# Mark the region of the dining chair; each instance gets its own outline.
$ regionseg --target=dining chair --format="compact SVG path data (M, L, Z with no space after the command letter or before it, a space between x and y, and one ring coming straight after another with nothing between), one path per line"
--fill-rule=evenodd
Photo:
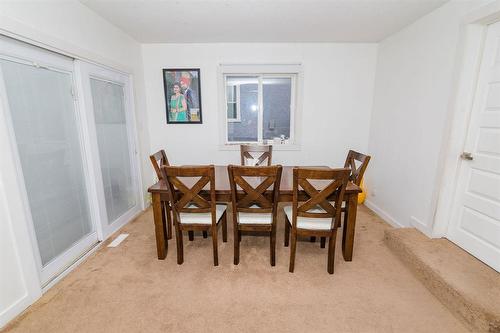
M334 274L334 266L335 246L337 230L340 224L341 212L341 207L345 190L349 179L350 169L346 168L336 169L300 168L294 168L293 173L293 197L292 206L288 206L284 208L286 222L285 225L285 246L289 246L290 236L291 232L291 245L289 271L293 273L294 269L296 248L298 236L329 237L329 243L327 270L329 274ZM301 188L308 198L305 202L299 202L299 188ZM333 204L329 201L333 198Z
M349 180L355 184L355 185L360 186L362 180L367 167L370 160L371 156L363 154L353 150L349 150L344 166L346 168L350 168L350 173ZM344 226L348 218L347 203L345 200L341 211L343 212ZM321 248L325 248L326 239L322 237L320 243Z
M163 149L151 155L150 154L150 159L157 176L158 180L162 180L163 176L160 168L164 165L170 166L168 159L164 150ZM168 225L167 232L167 238L172 239L173 229L171 214L172 209L171 206L170 201L162 201L162 215L164 219L166 215ZM190 241L194 241L194 232L190 231L188 236ZM208 236L207 232L203 230L203 238L207 238Z
M272 162L272 145L240 145L241 163L242 166L261 166L267 159L267 166L271 166ZM262 153L259 155L254 155L251 153Z
M238 266L240 258L240 245L242 233L256 233L258 232L269 233L270 239L270 260L271 266L275 266L276 258L276 241L277 209L280 183L281 179L282 169L282 165L272 166L242 166L228 165L228 172L230 184L233 220L234 240L234 264ZM268 190L272 185L272 190Z
M164 150L162 149L151 155L150 156L150 160L155 171L157 177L159 181L163 179L163 176L161 170L161 166L170 166L168 159ZM172 229L173 231L171 212L171 207L170 202L167 200L161 202L163 224L165 227L165 216L166 218L168 227L166 231L167 236L168 240L172 238Z
M215 182L215 169L213 165L208 166L162 166L162 172L169 188L171 194L173 217L176 232L177 254L177 263L182 264L184 260L183 251L183 231L205 231L211 233L213 245L213 254L214 266L218 266L218 226L222 225L223 242L227 242L227 226L226 205L216 205ZM202 192L207 185L209 186L208 196L203 196ZM199 178L192 186L193 178Z
M353 150L349 150L344 166L346 168L350 168L351 171L349 179L351 181L355 184L359 186L361 182L371 157L355 151ZM355 163L359 161L359 164Z

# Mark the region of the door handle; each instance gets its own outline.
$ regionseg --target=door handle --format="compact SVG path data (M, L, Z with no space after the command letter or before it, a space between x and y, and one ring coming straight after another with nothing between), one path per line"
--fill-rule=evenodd
M473 160L473 158L472 153L468 152L464 152L459 156L464 160Z

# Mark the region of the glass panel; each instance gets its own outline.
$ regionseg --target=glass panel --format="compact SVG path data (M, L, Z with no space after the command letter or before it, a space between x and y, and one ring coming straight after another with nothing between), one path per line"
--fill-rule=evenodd
M258 77L242 76L238 77L232 76L226 78L226 86L239 86L240 97L239 101L240 103L239 107L241 119L241 122L228 122L228 142L254 142L258 140Z
M230 119L237 119L237 105L236 103L228 102L227 105L227 118Z
M104 189L108 222L110 224L129 210L136 205L136 200L132 175L125 110L124 99L124 91L122 86L117 84L97 79L91 78L90 81L98 143L99 153Z
M0 60L3 73L12 120L34 227L42 262L44 266L87 235L93 232L93 225L91 221L84 175L81 150L72 95L72 78L70 74L26 65L4 60Z
M272 139L276 137L281 137L282 135L286 138L290 138L290 120L291 114L290 110L291 104L291 78L263 78L263 139L265 140Z
M227 85L226 87L227 111L227 118L230 119L236 119L238 118L237 111L237 94L236 89L237 91L237 86L235 85Z

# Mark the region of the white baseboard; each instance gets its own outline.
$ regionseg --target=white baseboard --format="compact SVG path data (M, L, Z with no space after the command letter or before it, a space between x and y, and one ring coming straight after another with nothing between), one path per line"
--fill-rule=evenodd
M391 225L396 228L401 228L406 227L406 226L400 223L390 215L378 206L371 201L367 199L366 201L365 199L364 205L375 213L385 221Z
M6 309L0 313L0 331L3 328L33 303L37 299L33 299L26 293Z
M414 216L412 216L410 217L411 225L414 227L418 230L426 235L427 237L432 238L432 233L428 226Z

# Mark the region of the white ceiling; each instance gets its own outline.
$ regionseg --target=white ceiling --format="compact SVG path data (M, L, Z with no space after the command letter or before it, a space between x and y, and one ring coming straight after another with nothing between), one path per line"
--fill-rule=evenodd
M445 3L448 0L203 0L79 0L86 6L142 43L191 42L377 42L394 33Z

